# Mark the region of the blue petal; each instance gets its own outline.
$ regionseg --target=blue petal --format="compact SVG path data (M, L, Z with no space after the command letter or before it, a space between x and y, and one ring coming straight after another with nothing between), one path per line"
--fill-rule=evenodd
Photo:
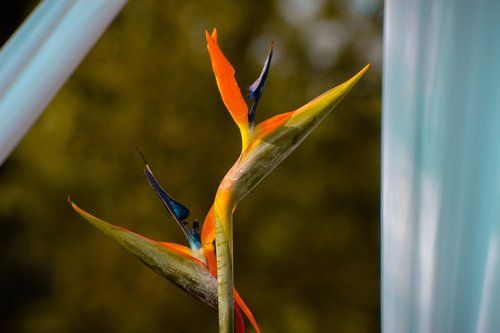
M154 176L151 170L147 164L145 165L144 171L149 184L150 184L169 212L174 218L185 235L192 249L198 249L201 247L201 243L199 233L194 229L192 233L188 230L187 225L188 223L184 221L190 214L189 209L171 197L160 185Z
M138 148L136 148L143 160L145 165L144 172L149 183L156 193L162 202L184 233L190 245L191 249L196 250L201 248L201 239L199 229L199 223L196 221L193 222L192 232L188 230L187 225L190 224L184 220L189 217L190 213L189 209L182 204L171 197L161 186L154 176L145 159L144 156Z
M172 215L179 223L189 217L189 209L174 199L165 191L154 177L150 168L146 165L144 169L145 174L150 185L155 191L166 207Z
M251 92L246 96L250 99L254 100L254 102L248 116L249 123L251 128L253 125L255 116L255 112L264 88L268 75L272 58L274 46L274 40L271 45L270 50L265 62L261 73L259 77L248 89Z

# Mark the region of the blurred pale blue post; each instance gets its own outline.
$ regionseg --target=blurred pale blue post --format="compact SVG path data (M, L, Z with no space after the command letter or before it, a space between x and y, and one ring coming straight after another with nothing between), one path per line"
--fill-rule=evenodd
M385 5L383 96L382 275L382 325L384 333L425 332L500 332L500 0L388 0Z
M124 5L127 0L46 0L41 2L20 28L5 45L0 52L0 166L15 147L68 78Z

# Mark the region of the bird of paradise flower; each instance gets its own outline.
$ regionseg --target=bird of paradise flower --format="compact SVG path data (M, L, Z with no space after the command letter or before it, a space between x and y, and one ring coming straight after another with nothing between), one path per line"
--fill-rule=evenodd
M152 269L212 308L218 310L220 332L245 332L242 312L248 319L256 331L260 332L259 326L250 310L234 288L233 280L232 231L232 216L237 204L268 174L291 153L328 113L335 107L357 82L370 66L368 65L346 82L326 92L297 110L277 115L255 126L254 122L255 112L263 91L269 72L274 45L272 44L260 76L250 87L248 97L254 101L249 111L234 76L235 71L220 49L217 40L217 32L215 28L212 34L206 33L207 46L218 87L225 105L240 131L242 143L241 155L223 179L216 194L214 202L206 217L201 230L198 222L188 223L189 211L186 207L171 196L162 188L145 160L144 172L149 183L186 236L189 246L152 240L128 230L105 222L81 209L68 198L75 211L101 231L112 238Z

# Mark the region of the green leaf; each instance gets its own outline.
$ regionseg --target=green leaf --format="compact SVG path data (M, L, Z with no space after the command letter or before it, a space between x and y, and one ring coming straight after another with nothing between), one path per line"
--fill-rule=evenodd
M136 257L150 268L192 296L206 304L213 309L217 311L217 283L216 279L207 269L205 265L196 259L192 259L182 253L161 245L155 241L133 232L106 222L84 211L75 204L68 197L68 200L75 211L91 224L107 236L114 240L125 249Z

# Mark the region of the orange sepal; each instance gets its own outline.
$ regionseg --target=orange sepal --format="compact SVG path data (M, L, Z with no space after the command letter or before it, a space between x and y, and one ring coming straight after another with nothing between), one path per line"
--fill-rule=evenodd
M206 266L206 264L197 258L193 256L193 253L191 249L183 245L177 244L176 243L164 242L156 241L156 243L162 246L170 249L177 252L187 258L196 261L205 266Z
M217 30L214 28L212 33L211 36L215 43L217 43L218 46L217 36L218 38L217 34Z
M215 238L215 225L214 206L212 205L206 217L202 227L201 236L201 242L203 246L204 246L213 242Z
M293 110L292 112L288 112L276 115L264 121L257 126L255 130L255 138L261 138L267 135L271 132L284 124L290 119L293 114Z
M241 313L241 311L237 303L235 301L234 307L235 327L235 332L238 333L245 333L245 327L243 317Z
M249 320L256 331L258 333L260 333L260 329L253 315L250 310L239 295L235 288L233 291L234 299L236 303L240 308Z
M243 137L246 138L248 129L248 109L237 83L234 75L235 71L220 49L217 43L217 34L215 28L212 36L206 31L207 46L217 83L223 102L234 120L239 127Z
M213 244L208 244L203 247L203 252L205 256L207 262L207 266L209 271L212 275L216 277L217 275L217 261L215 252Z

